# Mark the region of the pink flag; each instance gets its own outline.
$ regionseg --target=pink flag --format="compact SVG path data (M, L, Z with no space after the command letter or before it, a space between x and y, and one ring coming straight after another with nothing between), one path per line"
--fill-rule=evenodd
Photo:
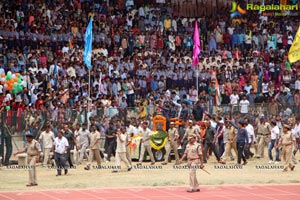
M197 21L195 21L195 26L193 40L194 44L193 49L193 57L192 66L194 67L199 63L199 59L198 57L200 53L200 40L199 36L198 27Z

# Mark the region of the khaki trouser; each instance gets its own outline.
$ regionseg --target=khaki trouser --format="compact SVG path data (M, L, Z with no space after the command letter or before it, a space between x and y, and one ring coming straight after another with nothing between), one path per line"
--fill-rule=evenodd
M147 149L147 151L150 157L151 161L151 162L155 162L155 160L152 152L151 147L150 145L144 145L144 143L142 143L141 148L141 150L139 162L141 163L143 160L144 154Z
M231 150L233 149L235 153L235 154L237 158L238 152L237 154L237 149L236 142L227 142L225 145L225 150L221 158L222 161L226 162L227 158L231 156Z
M47 165L49 160L51 148L44 148L43 151L43 165Z
M163 161L167 163L168 161L169 156L171 151L172 148L175 154L175 159L177 164L179 161L179 157L177 149L178 148L177 146L177 142L172 141L168 141L165 146L166 153L165 156L164 160L166 161Z
M199 159L190 161L188 161L188 166L190 167L189 174L189 178L190 190L195 190L199 188L199 184L196 176L196 169L199 165Z
M131 166L132 161L131 154L131 150L130 145L127 145L126 148L126 157L128 161L130 164Z
M87 165L89 166L93 160L94 156L95 156L97 163L98 166L102 164L101 163L100 150L98 149L90 149L89 153L89 157Z
M257 138L257 143L258 145L257 150L257 154L256 156L264 157L264 149L267 144L268 144L270 139L269 138L267 135L259 135Z
M29 184L37 184L36 171L36 162L37 156L28 156L27 159L27 163L29 167Z
M120 167L121 165L121 161L123 161L129 169L131 166L131 165L128 160L126 156L126 152L116 152L115 164L117 168L117 169L121 169L117 167Z
M291 145L287 146L283 145L282 152L282 154L284 162L284 170L288 170L286 169L293 167L292 160L293 146Z

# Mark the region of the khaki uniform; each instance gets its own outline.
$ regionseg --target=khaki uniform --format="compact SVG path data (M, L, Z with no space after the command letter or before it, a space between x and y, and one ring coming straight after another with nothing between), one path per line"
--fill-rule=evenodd
M196 168L199 166L200 162L200 156L202 156L202 151L201 146L200 144L195 142L196 143L192 144L189 143L186 148L185 153L187 156L188 164L190 168L189 178L190 186L190 190L197 190L199 186L196 175Z
M100 139L101 137L100 132L96 131L92 132L91 131L90 138L90 148L89 157L87 165L90 166L92 161L93 161L94 156L95 156L97 163L98 166L101 165L100 148ZM98 140L96 144L95 145L96 140ZM95 146L92 146L93 145Z
M183 135L187 138L191 136L196 135L196 138L198 142L200 140L200 138L199 134L196 134L197 132L195 127L190 128L190 126L186 128L185 135Z
M125 134L119 134L121 135L117 137L117 143L116 152L116 156L115 161L116 167L121 167L121 161L123 161L129 169L130 167L131 169L131 165L128 160L126 154L126 139L127 135Z
M28 143L26 148L25 149L26 153L27 151L27 164L29 167L29 184L37 184L36 171L36 164L37 158L41 151L40 145L39 142L33 139L30 143Z
M293 167L292 161L293 147L295 140L295 139L292 134L291 131L288 131L288 132L281 135L280 142L282 146L282 154L284 162L284 170L286 170Z
M147 138L150 136L151 131L148 127L145 131L144 129L141 130L142 136L143 141L144 141L141 146L141 150L139 162L140 164L143 160L145 151L147 151L150 157L152 163L156 162L155 161L151 148L150 141L151 140Z
M270 138L269 137L271 129L271 127L269 123L267 123L261 124L261 122L258 126L257 133L257 151L256 156L264 158L264 150L265 146L269 143Z
M42 139L43 145L43 165L46 166L48 162L50 157L50 153L53 145L53 142L55 138L54 133L51 131L48 132L48 134L46 131L42 132L39 138L40 142Z
M226 131L228 139L228 141L225 146L225 150L223 154L221 159L222 159L223 162L226 162L226 159L230 156L232 148L235 152L236 158L238 154L237 152L236 139L236 135L237 133L235 128L231 126L232 127L226 128L225 132Z
M175 154L176 163L179 163L179 157L177 149L178 148L176 138L180 137L179 136L178 131L178 129L173 127L171 130L171 127L168 131L168 142L166 144L165 148L166 152L165 157L165 161L163 162L167 163L168 162L168 158L170 154L172 148Z

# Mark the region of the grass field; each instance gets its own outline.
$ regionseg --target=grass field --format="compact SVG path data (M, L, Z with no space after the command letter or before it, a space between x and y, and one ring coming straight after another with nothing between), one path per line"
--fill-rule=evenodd
M76 166L76 169L70 169L68 175L57 177L55 169L44 168L41 166L37 166L37 174L39 186L34 188L35 190L52 189L61 188L59 189L86 188L109 187L138 186L181 186L188 185L189 177L188 175L189 171L183 168L184 164L175 168L173 165L174 161L165 166L158 162L155 165L155 169L149 169L150 163L143 163L144 169L133 168L129 173L124 165L119 173L112 173L112 169L108 169L114 166L114 161L107 163L103 163L103 169L92 169L89 171L84 170L85 164ZM295 171L283 173L282 171L283 163L269 165L267 158L261 159L251 158L246 166L240 169L234 167L236 161L230 161L225 165L221 165L217 163L214 157L211 158L204 168L212 174L210 175L201 170L197 170L197 176L200 184L205 185L245 184L277 184L300 183L299 176L300 167L297 163ZM8 168L3 166L0 170L0 175L1 179L0 190L24 190L33 189L25 187L28 180L28 171L24 169L18 169ZM299 153L296 159L300 159ZM137 164L133 162L134 167Z

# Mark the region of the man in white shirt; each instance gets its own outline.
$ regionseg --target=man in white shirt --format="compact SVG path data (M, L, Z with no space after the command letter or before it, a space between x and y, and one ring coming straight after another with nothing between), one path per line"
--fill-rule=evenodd
M296 145L298 146L294 147L294 148L292 156L292 160L294 164L297 164L296 154L300 146L299 147L300 141L300 119L299 117L296 117L295 121L296 120L294 128L292 130L293 137L294 137L296 141Z
M254 153L252 153L250 149L252 145L256 143L256 141L254 131L254 127L249 123L249 119L246 119L245 122L246 127L244 128L247 130L248 136L248 144L245 145L244 153L247 160L248 159L250 158L248 157L253 157Z
M298 76L297 80L295 82L295 90L300 90L300 76Z
M68 146L69 146L68 141L63 135L62 131L60 129L58 132L58 137L56 137L53 144L53 148L55 153L54 156L57 169L57 175L55 176L61 176L61 170L64 169L65 175L69 172L68 171L66 161L66 154Z
M269 160L270 158L269 164L271 164L275 161L273 161L272 151L275 146L276 154L276 159L275 164L278 164L280 160L279 157L279 149L277 147L279 139L280 134L280 130L276 124L275 120L274 122L273 120L271 123L272 128L271 131L271 138L268 149Z
M239 103L240 108L240 112L242 115L242 117L246 115L248 112L248 108L250 104L250 103L247 99L245 94L242 98L242 99Z
M82 128L78 131L78 135L77 135L79 138L79 146L80 152L79 157L78 164L81 164L84 156L85 155L88 159L89 162L89 157L86 151L86 150L89 145L89 138L90 132L91 131L87 130L87 126L86 123L83 123Z
M236 89L235 91L234 89L233 94L230 95L230 105L232 106L233 112L234 112L238 111L238 107L239 95L238 96Z
M43 166L46 166L49 160L51 150L53 146L53 142L55 138L54 134L51 130L51 126L49 124L46 128L46 130L41 133L39 137L39 142L42 143L43 151Z
M127 135L125 131L126 130L122 128L118 128L120 129L117 129L117 142L116 153L116 157L115 161L116 169L111 172L118 172L121 167L121 161L123 161L126 165L128 167L128 171L129 171L133 168L128 160L126 155Z
M150 140L150 135L151 131L148 127L148 122L144 121L142 127L141 134L142 132L142 141L140 157L138 165L141 165L143 160L145 151L147 150L147 151L150 156L151 161L151 165L154 165L155 163L154 157L151 149Z

